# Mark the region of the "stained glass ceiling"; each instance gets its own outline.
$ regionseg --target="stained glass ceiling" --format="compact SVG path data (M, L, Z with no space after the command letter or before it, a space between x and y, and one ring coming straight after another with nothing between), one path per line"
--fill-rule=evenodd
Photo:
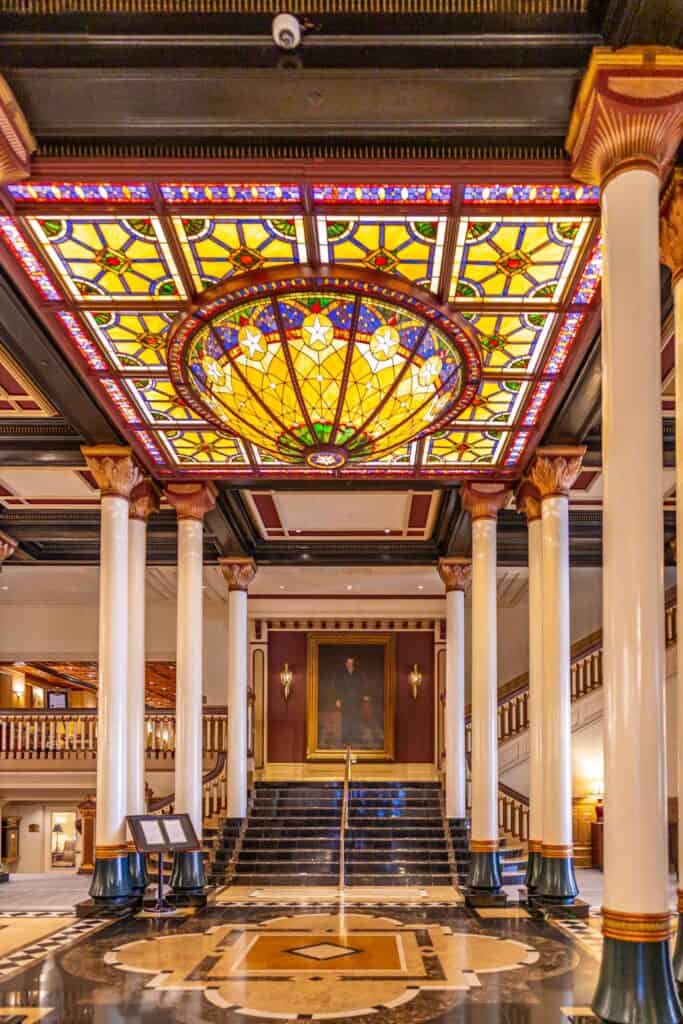
M92 180L31 181L5 186L0 227L0 256L58 341L151 470L164 477L383 476L514 476L536 442L549 405L561 384L598 306L601 271L598 190L573 184L366 183ZM318 332L307 347L306 324ZM284 281L290 298L276 297Z

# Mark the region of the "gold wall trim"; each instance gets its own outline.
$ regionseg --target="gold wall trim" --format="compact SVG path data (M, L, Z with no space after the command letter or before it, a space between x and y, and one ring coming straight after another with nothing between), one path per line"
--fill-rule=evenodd
M494 161L566 161L566 154L560 145L499 145L481 146L428 143L394 142L369 143L361 142L231 143L134 142L128 143L92 141L67 142L41 143L37 156L48 159L210 159L299 160L303 159L352 160L432 160L489 162ZM13 0L0 0L0 12L5 4Z
M579 14L587 12L588 0L292 0L285 6L293 14L443 14L509 14L522 16ZM53 15L62 13L205 14L275 14L284 9L281 0L0 0L0 12Z
M439 782L438 773L433 763L358 763L353 766L353 780L369 782L387 782L400 781L405 783L416 782ZM256 780L271 782L304 781L343 781L344 773L344 765L324 762L305 762L283 763L269 763L263 771L255 774Z

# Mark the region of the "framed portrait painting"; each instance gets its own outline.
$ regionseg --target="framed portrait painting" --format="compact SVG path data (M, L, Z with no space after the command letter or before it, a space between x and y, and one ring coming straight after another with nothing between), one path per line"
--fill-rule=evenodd
M392 760L394 755L394 641L391 633L362 634L325 632L309 634L307 658L307 757L312 760L342 760L348 746L359 760Z

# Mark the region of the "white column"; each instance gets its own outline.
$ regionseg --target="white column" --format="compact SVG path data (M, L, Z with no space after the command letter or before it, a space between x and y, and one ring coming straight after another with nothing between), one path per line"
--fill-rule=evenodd
M91 894L98 900L121 899L130 895L130 878L128 873L125 816L127 812L127 723L128 583L128 537L129 497L132 489L141 479L128 448L102 447L82 448L85 459L101 490L99 634L97 797L95 865Z
M256 572L254 560L247 558L220 559L221 568L228 583L228 678L227 711L228 717L227 740L228 747L227 778L227 818L232 819L243 819L247 812L247 711L248 689L248 642L247 589Z
M147 480L140 483L131 494L129 517L128 582L128 676L127 699L127 741L128 745L127 772L127 814L140 814L146 812L145 789L145 751L146 747L145 716L146 644L145 620L146 610L147 521L150 514L158 508L158 496L153 484Z
M566 901L577 895L573 866L571 729L569 555L569 490L578 474L585 449L580 447L538 449L529 477L541 496L542 530L543 676L543 760L544 766L542 864L539 891L544 897Z
M472 622L472 753L471 757L472 797L470 850L483 857L473 858L469 881L471 888L500 888L500 879L497 856L498 844L498 728L497 708L498 686L497 651L497 585L496 572L497 550L497 511L509 499L509 491L502 485L466 484L461 491L463 504L472 516Z
M471 566L469 561L448 558L439 560L439 573L446 587L446 697L444 722L445 744L445 781L446 815L449 819L464 820L466 816L466 755L465 732L465 652L464 589L471 575Z
M526 515L528 530L529 685L528 711L529 725L530 776L529 781L529 867L527 873L527 886L533 889L537 887L542 849L543 827L543 794L545 770L543 754L543 689L544 681L543 658L543 609L542 525L540 496L531 483L525 482L517 493L516 502L517 508Z
M177 512L178 522L176 681L175 772L175 811L189 814L200 840L202 835L202 777L203 657L203 517L215 505L215 492L209 484L174 484L166 487L166 496Z
M602 204L605 254L602 337L603 389L603 582L605 789L604 840L606 909L634 915L666 913L668 906L667 809L664 698L664 618L662 477L659 248L658 237L659 177L649 169L635 168L612 178L603 189ZM604 931L609 934L609 916Z

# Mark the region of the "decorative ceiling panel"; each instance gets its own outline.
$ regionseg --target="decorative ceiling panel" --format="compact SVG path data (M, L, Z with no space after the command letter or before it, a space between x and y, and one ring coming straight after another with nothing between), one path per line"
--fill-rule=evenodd
M582 347L598 307L602 270L597 189L565 183L426 181L321 180L247 181L117 180L118 175L75 181L28 181L7 186L0 224L0 254L63 347L69 350L94 392L105 402L142 458L161 476L405 476L512 475L531 451L575 349ZM410 289L413 299L392 311L366 299L351 308L305 309L300 300L259 301L275 275L316 272L367 276L378 287ZM196 365L216 407L205 409L191 399L171 366L169 335L192 307L212 321L210 349L220 337L219 357L200 353ZM476 351L465 367L470 390L450 418L440 415L449 402L448 365L437 325L439 318L471 336ZM292 464L293 454L331 438L344 442L344 422L368 422L348 464L341 468ZM216 321L213 294L234 286L252 305ZM434 321L417 343L420 301ZM290 445L273 444L273 414ZM230 418L218 416L225 388L230 391ZM439 388L430 396L424 382L433 370Z
M0 418L18 418L29 419L54 417L58 414L46 398L4 348L0 345Z

